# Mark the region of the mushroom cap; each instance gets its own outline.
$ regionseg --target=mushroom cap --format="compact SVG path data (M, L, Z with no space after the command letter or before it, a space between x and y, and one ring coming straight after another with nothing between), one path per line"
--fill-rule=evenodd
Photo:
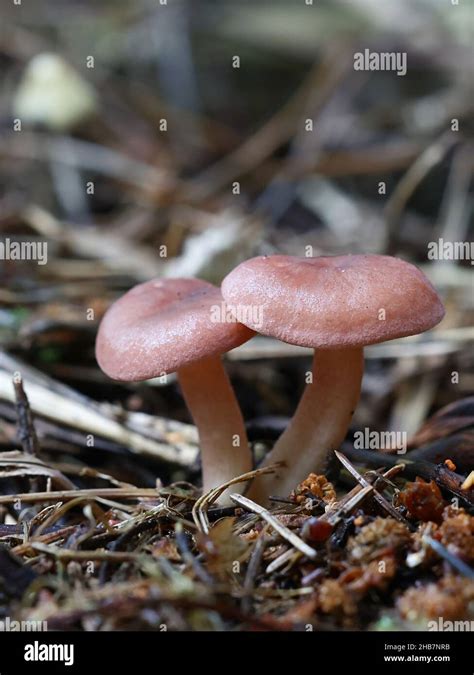
M100 367L111 378L122 381L140 381L175 371L188 364L227 352L248 340L255 333L240 323L229 321L229 316L218 309L223 307L223 299L220 290L208 282L196 279L165 279L155 279L135 286L119 299L108 309L101 322L96 341L96 357Z
M259 326L246 319L245 324L262 333L296 345L326 349L357 347L420 333L434 327L444 317L444 308L435 290L422 272L415 266L397 258L378 255L348 255L329 257L300 258L291 256L276 255L258 257L242 262L222 282L222 293L225 300L231 307L241 305L262 308L259 312L247 312L248 317L259 316Z

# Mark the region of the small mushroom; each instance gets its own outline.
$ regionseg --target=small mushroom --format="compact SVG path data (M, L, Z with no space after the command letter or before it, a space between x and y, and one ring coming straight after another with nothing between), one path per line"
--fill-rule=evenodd
M203 477L203 489L206 491L252 469L252 459L241 411L220 356L253 337L253 331L237 322L216 321L215 307L222 306L223 300L219 289L204 281L195 279L163 279L157 279L135 286L110 307L101 322L96 340L96 358L102 370L113 379L121 381L141 381L176 371L183 395L199 432Z
M92 116L98 108L98 99L96 91L86 79L58 54L44 52L35 55L27 65L19 86L13 98L13 114L27 124L39 124L56 132L67 132Z
M312 471L322 471L329 452L338 448L344 439L359 398L363 371L363 346L423 332L435 326L444 316L444 308L436 292L422 272L414 266L397 258L375 255L349 255L330 257L303 258L276 255L254 258L239 265L223 280L222 293L229 306L257 306L259 311L247 313L249 320L245 322L249 327L288 343L316 349L313 363L312 380L307 385L292 420L264 461L265 465L281 460L285 466L275 474L258 477L250 487L249 497L264 503L270 495L286 495ZM259 324L252 325L252 316L258 316Z

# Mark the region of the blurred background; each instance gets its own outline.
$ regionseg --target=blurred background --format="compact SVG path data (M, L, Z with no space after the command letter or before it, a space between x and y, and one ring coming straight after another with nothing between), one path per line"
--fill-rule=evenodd
M353 427L406 430L411 438L434 411L456 402L454 417L474 415L468 396L474 391L473 352L473 274L470 260L431 260L428 243L472 241L472 64L473 7L466 2L346 0L105 0L101 2L38 0L33 3L3 3L0 13L0 239L48 243L47 265L31 260L2 260L0 291L0 442L3 450L16 447L11 375L19 370L28 386L42 450L56 458L113 467L114 475L153 485L161 442L172 443L156 420L190 421L174 380L119 386L102 375L94 359L94 344L98 323L109 304L133 285L156 276L199 276L217 284L241 260L259 254L389 253L418 264L440 292L447 307L447 318L430 334L368 348L362 400ZM258 337L229 355L228 364L253 440L272 442L295 407L311 359L307 351ZM365 51L407 53L407 72L354 70L354 53ZM154 451L143 441L141 464L126 462L129 445L118 433L101 431L88 416L95 413L157 443ZM163 480L195 476L184 460L171 470L166 462L159 473ZM196 440L188 426L175 427L173 441L176 447L192 447ZM99 436L91 449L86 430ZM441 437L459 428L453 422Z

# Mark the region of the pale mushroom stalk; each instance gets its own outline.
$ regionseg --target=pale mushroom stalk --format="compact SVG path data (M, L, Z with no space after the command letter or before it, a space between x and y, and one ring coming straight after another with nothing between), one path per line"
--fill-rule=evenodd
M233 389L220 357L213 356L180 368L177 374L184 399L198 429L201 454L203 479L203 491L205 492L239 475L252 470L252 457L247 438L243 417ZM243 486L236 485L231 488L229 492L243 491Z
M338 448L344 440L355 408L359 400L364 366L363 347L338 350L316 350L313 361L312 382L308 383L290 423L264 461L262 467L278 461L285 463L276 473L260 477L254 480L248 492L250 498L260 503L265 503L270 495L288 495L294 488L297 483L305 479L310 472L323 472L330 452Z

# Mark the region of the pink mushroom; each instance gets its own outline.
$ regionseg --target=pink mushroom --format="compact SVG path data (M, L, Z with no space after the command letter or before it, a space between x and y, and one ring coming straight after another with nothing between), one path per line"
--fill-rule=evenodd
M363 346L423 332L435 326L444 317L444 308L436 292L422 272L413 265L393 257L373 255L348 255L332 257L302 258L276 255L254 258L241 264L226 277L222 284L222 294L231 307L242 305L259 307L259 312L248 312L247 326L291 344L315 348L312 382L307 385L291 422L264 461L264 466L277 461L284 461L284 467L276 473L256 478L250 488L249 497L264 503L270 495L286 495L312 471L321 471L330 452L338 448L344 439L359 398L363 371ZM259 323L252 326L252 316L258 316Z
M101 322L96 340L96 356L101 369L113 379L121 381L140 381L176 371L183 395L199 432L203 475L203 489L206 491L252 469L252 459L241 411L220 356L248 340L255 333L238 322L213 321L213 308L222 306L223 300L219 289L201 279L180 279L152 280L134 287L110 307Z

